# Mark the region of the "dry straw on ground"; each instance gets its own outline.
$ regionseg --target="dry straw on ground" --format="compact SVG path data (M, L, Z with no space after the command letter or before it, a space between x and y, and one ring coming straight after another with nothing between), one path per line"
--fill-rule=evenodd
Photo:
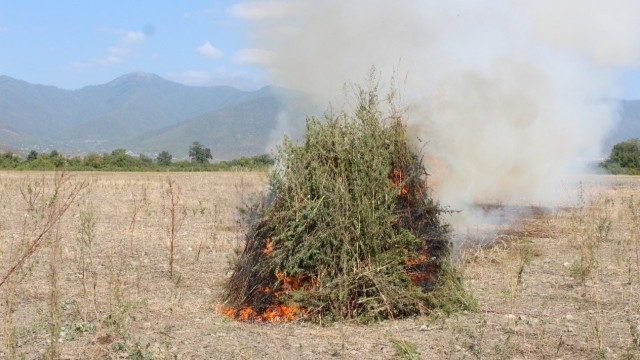
M256 325L234 321L214 310L228 275L229 259L243 238L236 222L236 208L265 187L266 176L262 173L199 173L193 174L73 173L72 183L88 183L87 188L65 215L51 237L0 290L0 358L40 358L51 354L53 340L60 358L173 358L256 359L344 358L507 359L634 359L640 352L640 220L640 178L595 176L585 178L581 192L567 194L566 208L513 224L494 246L466 249L456 263L468 288L478 301L478 310L453 316L420 316L399 320L390 320L366 326L339 322L324 326L305 323L265 324ZM16 261L33 223L38 220L19 191L44 180L47 195L53 185L53 173L0 172L0 265L3 272ZM169 278L169 242L161 198L169 176L180 186L186 218L176 237L174 278ZM56 259L57 280L53 282L51 262ZM50 251L58 248L57 259Z

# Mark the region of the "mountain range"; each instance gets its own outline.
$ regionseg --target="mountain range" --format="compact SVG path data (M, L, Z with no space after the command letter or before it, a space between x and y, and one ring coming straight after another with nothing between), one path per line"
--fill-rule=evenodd
M125 75L105 84L85 87L78 90L66 90L50 86L37 85L0 75L0 144L20 149L55 150L71 153L79 153L91 151L104 152L120 147L136 153L156 154L164 150L168 151L178 158L185 157L192 142L197 141L210 148L216 159L226 159L265 153L269 140L269 134L276 128L278 114L291 108L284 101L303 101L302 96L294 91L269 86L255 91L245 91L226 86L210 87L187 86L169 81L157 75L139 72Z
M278 119L283 116L295 117L302 128L306 117L314 109L306 97L293 90L274 87L266 87L251 92L225 86L207 87L188 86L172 82L154 74L138 72L125 75L105 84L85 87L77 90L66 90L51 86L36 85L6 76L0 76L0 149L31 150L45 151L55 149L64 153L108 152L117 148L124 148L132 152L153 155L165 150L170 152L176 158L186 158L189 145L196 140L211 149L215 160L222 160L265 153L274 140L279 139ZM605 140L604 148L609 149L614 144L632 137L640 137L640 100L626 101L620 100L620 121Z

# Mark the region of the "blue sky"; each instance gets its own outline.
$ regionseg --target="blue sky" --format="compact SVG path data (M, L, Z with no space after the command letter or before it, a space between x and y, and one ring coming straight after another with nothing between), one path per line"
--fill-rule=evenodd
M228 0L216 1L192 0L186 1L62 0L58 1L0 0L0 74L40 84L51 85L67 89L77 89L84 86L105 83L123 74L139 71L154 73L170 80L190 85L228 85L248 89L254 89L270 83L264 63L269 54L253 45L249 38L251 21L261 17L249 3ZM640 68L629 68L624 71L621 82L622 97L629 99L640 99Z
M155 73L171 80L192 85L229 85L245 88L255 88L267 84L266 72L259 66L263 53L248 46L246 26L247 21L234 1L126 1L120 0L98 1L68 1L0 0L0 73L30 82L70 89L107 82L123 74L138 71Z
M623 93L623 97L626 99L640 99L640 69L634 69L632 68L627 70L623 73L621 86Z

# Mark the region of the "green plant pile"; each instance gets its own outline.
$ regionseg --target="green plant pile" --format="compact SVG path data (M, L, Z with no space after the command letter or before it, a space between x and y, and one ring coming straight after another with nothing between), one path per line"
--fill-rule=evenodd
M473 302L464 291L460 279L449 265L451 245L449 226L440 219L447 211L431 198L421 157L409 146L406 125L401 112L394 109L392 94L382 101L375 85L368 89L356 88L356 103L353 112L308 119L305 139L298 145L285 138L276 155L276 166L270 174L270 191L261 202L245 211L249 227L244 248L232 264L233 272L226 286L222 311L233 318L249 321L272 321L305 318L318 321L353 319L363 322L421 314L438 307L448 312L471 307Z

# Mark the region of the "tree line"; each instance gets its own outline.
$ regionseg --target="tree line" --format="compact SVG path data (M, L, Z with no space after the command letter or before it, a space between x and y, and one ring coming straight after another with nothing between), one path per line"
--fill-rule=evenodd
M172 155L167 151L162 151L153 158L144 154L135 155L128 153L126 149L119 148L107 153L101 153L91 152L81 156L64 156L56 150L40 153L32 149L25 158L19 156L10 152L0 154L0 169L33 170L52 170L61 168L78 171L93 171L97 170L108 171L219 171L237 169L259 169L266 168L274 163L272 157L267 154L238 158L233 160L210 163L213 157L210 149L196 141L189 148L189 160L174 160Z

